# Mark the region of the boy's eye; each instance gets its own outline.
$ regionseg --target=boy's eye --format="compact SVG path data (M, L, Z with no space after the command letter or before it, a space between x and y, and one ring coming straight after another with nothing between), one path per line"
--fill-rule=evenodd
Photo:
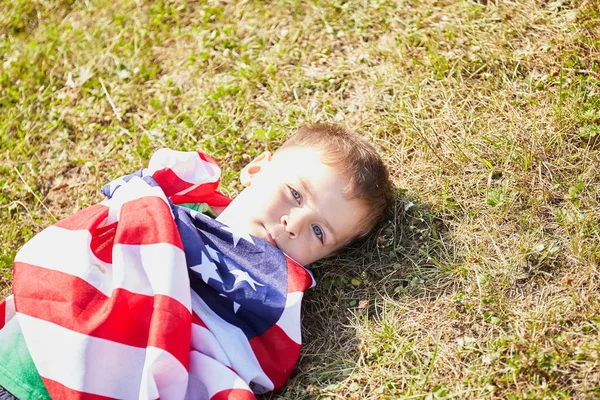
M323 242L323 232L321 228L317 225L312 224L312 229L315 234L320 241Z
M298 191L297 192L294 188L290 188L290 191L295 200L300 204L301 200L301 196Z

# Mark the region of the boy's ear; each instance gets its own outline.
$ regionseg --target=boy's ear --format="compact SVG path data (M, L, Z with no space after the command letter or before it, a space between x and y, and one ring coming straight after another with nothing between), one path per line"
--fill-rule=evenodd
M259 173L271 160L271 153L268 151L266 151L261 154L255 158L247 165L243 168L240 174L240 179L243 186L248 187L251 183L255 175Z

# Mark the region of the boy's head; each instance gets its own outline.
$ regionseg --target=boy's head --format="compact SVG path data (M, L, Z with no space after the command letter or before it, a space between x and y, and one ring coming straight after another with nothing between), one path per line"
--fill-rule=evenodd
M393 187L389 180L388 172L380 157L366 139L337 125L319 125L303 127L272 155L268 152L263 153L247 165L241 172L241 180L246 187L221 214L218 219L233 228L244 231L269 242L301 264L305 265L327 256L343 246L369 233L388 210L393 198Z

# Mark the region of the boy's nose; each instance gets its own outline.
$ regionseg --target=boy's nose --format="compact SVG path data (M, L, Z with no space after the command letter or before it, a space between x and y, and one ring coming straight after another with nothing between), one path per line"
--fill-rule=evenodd
M283 226L285 231L289 234L290 238L296 238L297 236L296 232L295 225L292 225L291 222L289 215L285 215L281 217L281 223Z
M292 216L290 215L283 215L281 218L281 223L288 234L289 234L290 238L294 239L298 237L303 228L303 224L307 217L305 213L297 212Z

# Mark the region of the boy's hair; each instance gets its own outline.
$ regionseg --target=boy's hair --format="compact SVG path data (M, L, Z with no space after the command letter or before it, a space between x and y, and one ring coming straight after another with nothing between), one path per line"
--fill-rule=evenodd
M393 203L394 187L390 180L388 170L373 146L364 137L341 126L332 124L316 124L302 127L276 151L294 147L311 148L316 148L322 151L322 162L336 169L341 176L349 182L344 193L350 198L362 200L370 210L365 219L358 228L358 232L352 240L359 239L367 235L389 212Z

